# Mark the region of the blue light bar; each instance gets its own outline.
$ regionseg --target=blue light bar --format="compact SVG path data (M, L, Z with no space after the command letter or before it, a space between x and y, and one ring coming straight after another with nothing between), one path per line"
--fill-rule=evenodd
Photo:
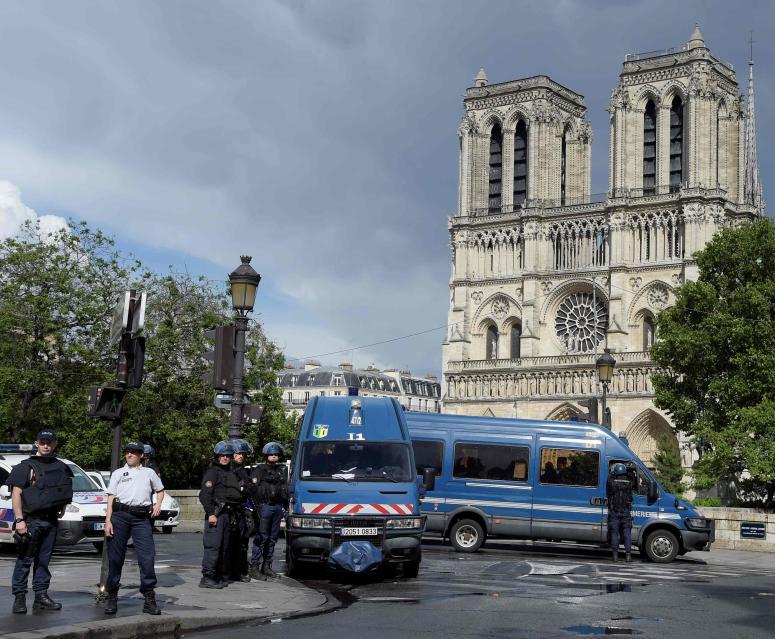
M0 444L0 453L25 453L29 452L33 453L37 451L37 447L33 444Z

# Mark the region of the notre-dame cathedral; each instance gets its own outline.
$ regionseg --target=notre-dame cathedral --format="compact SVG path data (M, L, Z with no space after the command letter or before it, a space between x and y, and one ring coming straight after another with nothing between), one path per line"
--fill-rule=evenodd
M542 75L490 85L483 68L464 96L464 116L460 126L459 209L449 220L452 271L450 283L449 330L443 345L444 411L450 413L565 420L583 412L578 401L601 393L594 362L607 345L617 362L607 397L614 432L626 432L633 450L648 464L663 433L678 439L685 467L692 463L692 448L674 430L668 416L655 407L651 376L656 367L648 352L656 336L655 316L673 301L675 288L698 275L694 256L719 229L757 218L764 209L756 156L752 60L749 65L748 102L741 96L734 68L711 55L697 26L686 44L671 50L627 55L610 101L609 192L598 196L591 193L591 132L583 96Z

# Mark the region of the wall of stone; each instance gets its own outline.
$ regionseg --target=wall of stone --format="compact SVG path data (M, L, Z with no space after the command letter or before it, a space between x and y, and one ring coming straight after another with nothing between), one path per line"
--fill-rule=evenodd
M177 500L180 505L180 520L187 521L193 521L202 522L204 519L204 511L198 499L199 490L169 490L169 494Z
M712 547L725 549L768 552L775 552L775 513L768 513L755 509L716 507L697 507L704 516L715 519L716 525L716 539ZM740 526L742 522L755 522L764 523L766 527L766 539L761 540L755 539L743 539L740 534Z

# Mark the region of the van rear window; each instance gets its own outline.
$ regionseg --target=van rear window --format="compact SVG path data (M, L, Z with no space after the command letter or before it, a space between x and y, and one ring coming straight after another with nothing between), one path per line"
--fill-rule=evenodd
M441 441L417 440L412 440L417 475L421 476L426 468L435 468L435 476L440 476L443 463L444 443Z
M528 447L520 446L496 445L489 445L463 442L455 444L455 461L453 474L455 478L501 480L524 482L528 480L529 455L530 451Z
M556 485L564 485L588 487L594 487L598 486L599 470L599 453L595 451L555 448L541 448L541 474L540 478L541 484Z

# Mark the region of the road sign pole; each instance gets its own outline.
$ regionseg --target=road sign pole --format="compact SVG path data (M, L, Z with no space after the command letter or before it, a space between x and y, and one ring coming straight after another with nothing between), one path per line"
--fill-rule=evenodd
M235 356L233 385L229 430L229 437L233 439L242 437L243 415L243 381L244 361L246 346L246 334L248 326L248 320L246 316L238 315L235 318L235 343L234 352Z

